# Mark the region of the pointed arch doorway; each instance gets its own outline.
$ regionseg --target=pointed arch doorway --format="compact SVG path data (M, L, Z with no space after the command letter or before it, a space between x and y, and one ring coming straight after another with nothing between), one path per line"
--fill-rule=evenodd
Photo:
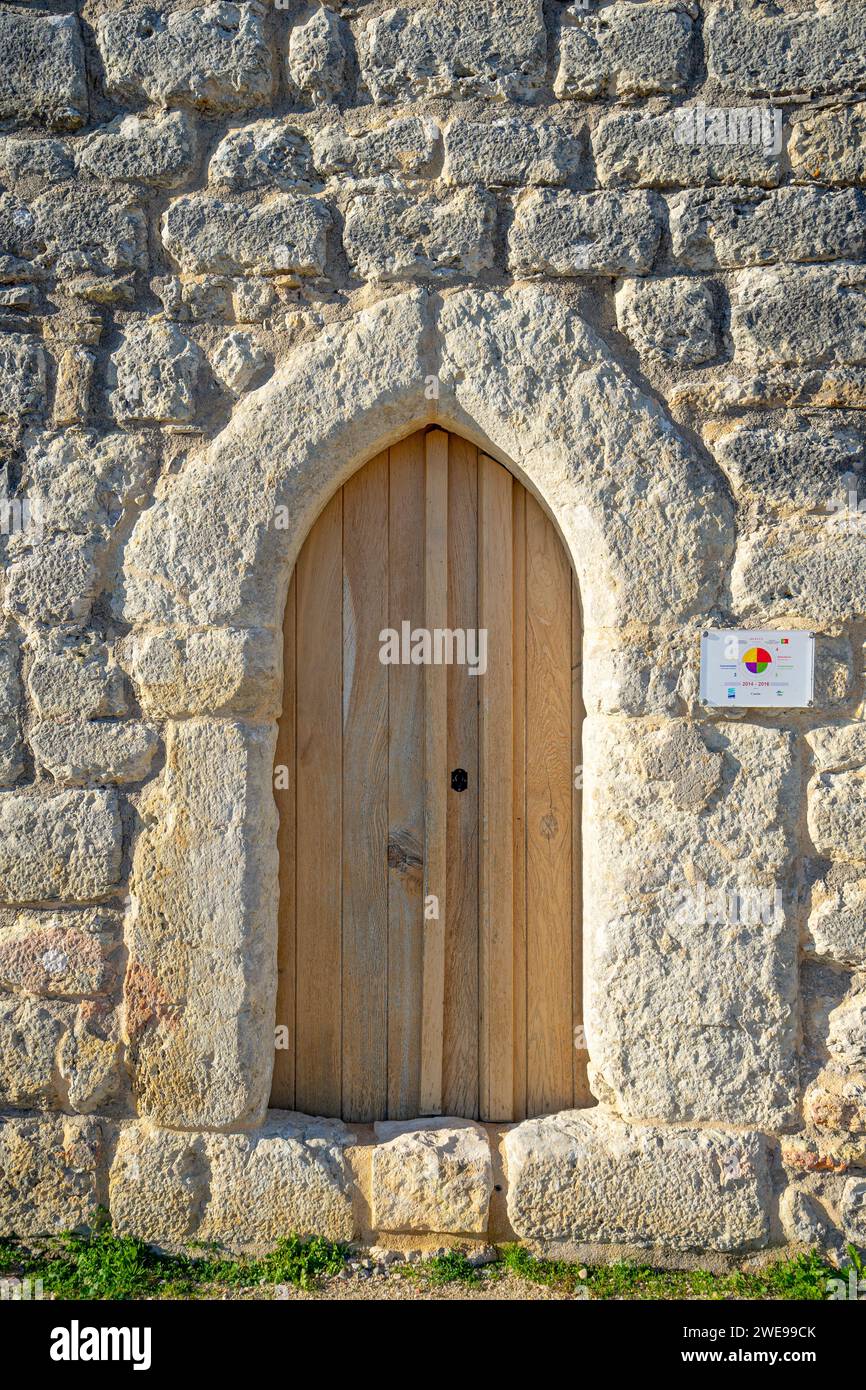
M277 746L280 874L277 1046L271 1105L360 1122L443 1114L506 1122L587 1103L581 1024L580 857L580 609L576 585L558 533L537 502L507 469L455 434L434 428L415 433L368 461L331 499L303 543L289 589L284 628L284 702Z

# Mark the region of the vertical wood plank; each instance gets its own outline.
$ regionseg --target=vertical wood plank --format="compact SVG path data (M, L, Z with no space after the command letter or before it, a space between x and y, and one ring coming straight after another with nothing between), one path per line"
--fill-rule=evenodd
M425 707L425 818L424 899L438 898L438 918L425 915L423 938L423 967L420 1101L422 1114L441 1114L442 1092L445 951L444 938L447 908L446 843L448 773L447 760L447 666L431 662L424 667ZM432 636L436 628L447 628L447 524L448 434L436 429L425 434L425 625Z
M513 815L513 905L514 1035L514 1120L527 1118L526 915L526 838L525 834L526 802L526 525L526 491L522 486L513 485L513 690L514 694L513 743L514 808Z
M479 1026L478 964L479 941L478 918L478 713L481 677L470 674L467 666L455 664L448 669L448 769L464 768L469 779L464 792L447 791L447 917L445 933L445 979L443 1069L443 1108L446 1113L475 1118L479 1113L478 1068ZM477 566L477 448L453 434L449 437L448 486L448 627L453 630L478 629Z
M572 977L572 861L571 572L556 530L529 493L526 500L527 633L526 723L527 939L527 1104L531 1115L555 1111L573 1103Z
M380 659L380 633L388 624L388 452L378 455L348 481L343 490L343 719L342 858L343 872L342 1001L342 1114L347 1120L370 1121L384 1115L387 1105L387 950L388 907L387 862L388 786L388 671Z
M583 783L582 724L585 712L582 691L582 627L580 597L577 581L572 573L572 766L573 770L572 819L572 861L573 1005L572 1022L574 1035L583 1022L582 846L582 815ZM573 1102L577 1107L593 1104L587 1073L588 1055L584 1046L573 1048Z
M424 669L411 663L388 666L389 696L388 964L388 1117L413 1118L420 1113L421 984L422 978L424 811ZM424 534L425 478L424 436L420 431L391 448L389 502L389 626L399 633L404 620L413 628L424 625L424 573L418 557Z
M275 795L279 815L278 830L279 887L276 1027L286 1030L286 1047L275 1048L271 1103L274 1108L295 1109L295 950L296 780L296 578L293 572L288 591L283 630L283 711L279 722L275 761L276 768Z
M296 1105L302 1112L339 1116L341 1105L341 1037L342 731L342 494L338 492L325 509L301 550L296 567L297 635L297 828L296 919L297 923L296 1074Z
M514 1043L513 1032L513 773L512 601L513 597L512 528L512 475L485 455L479 455L479 626L487 630L487 670L482 680L480 716L481 803L480 830L481 1037L481 1116L488 1121L510 1120L513 1104Z

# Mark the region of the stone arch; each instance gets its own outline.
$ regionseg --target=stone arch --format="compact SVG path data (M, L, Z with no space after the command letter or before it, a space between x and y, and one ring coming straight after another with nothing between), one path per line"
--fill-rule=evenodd
M240 402L228 426L174 476L164 478L155 502L139 519L124 552L118 615L129 625L128 662L144 710L168 718L166 773L149 798L134 860L133 892L137 910L130 979L159 981L157 1004L136 997L130 1046L141 1111L166 1124L192 1128L249 1127L262 1121L270 1086L276 942L276 838L271 772L280 694L281 623L289 577L302 541L325 503L350 474L383 448L425 424L437 423L467 437L503 463L536 495L558 527L580 584L591 673L584 692L589 714L681 714L691 679L684 638L714 604L733 536L729 497L720 477L704 464L660 407L635 386L575 311L549 292L531 286L506 290L459 289L441 296L414 289L385 300L294 349L268 382ZM607 893L601 878L589 872L587 931L607 921ZM590 1047L595 1029L601 1059L616 1051L616 1040L590 998ZM617 1089L611 1064L605 1084Z

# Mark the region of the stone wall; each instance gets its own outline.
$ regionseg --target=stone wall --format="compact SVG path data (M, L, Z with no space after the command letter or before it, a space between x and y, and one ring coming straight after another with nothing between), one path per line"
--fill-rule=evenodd
M863 726L866 541L863 420L866 373L866 10L859 1L618 0L603 6L520 0L268 5L49 0L0 9L0 439L3 579L0 642L0 1208L4 1228L22 1233L84 1225L108 1201L118 1226L153 1239L263 1240L295 1228L351 1236L369 1199L375 1228L485 1232L492 1188L490 1138L476 1125L370 1135L373 1186L362 1198L345 1125L267 1110L274 1020L276 873L271 767L280 696L281 607L295 554L324 500L366 457L429 419L463 432L515 469L553 514L576 565L585 614L585 861L587 1035L596 1108L519 1125L503 1141L511 1229L527 1238L724 1250L866 1239L866 742ZM723 719L699 705L696 671L702 627L797 626L817 632L816 705L800 714Z

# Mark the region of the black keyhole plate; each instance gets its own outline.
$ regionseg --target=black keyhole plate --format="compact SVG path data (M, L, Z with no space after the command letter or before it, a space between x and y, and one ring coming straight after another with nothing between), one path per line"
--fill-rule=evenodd
M451 774L451 788L458 792L464 791L468 785L468 776L466 770L462 768L455 768Z

